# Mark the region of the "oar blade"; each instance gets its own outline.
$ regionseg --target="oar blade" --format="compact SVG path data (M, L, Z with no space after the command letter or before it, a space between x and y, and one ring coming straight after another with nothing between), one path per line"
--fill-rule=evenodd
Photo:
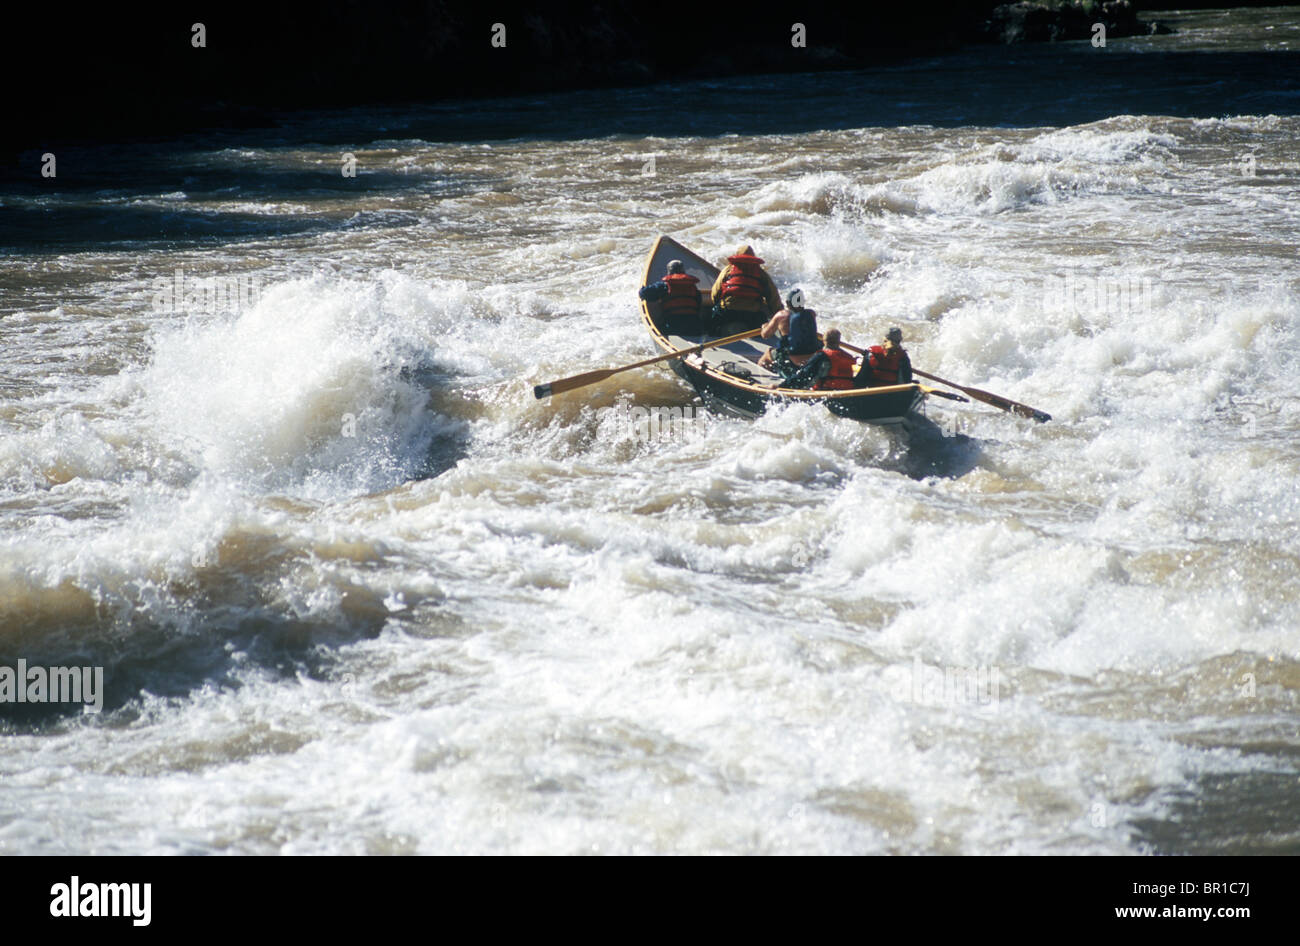
M1051 420L1050 414L1022 403L976 388L965 386L915 368L914 374L955 388L975 399L1017 416L1043 423Z
M914 374L955 388L975 399L1017 416L1043 423L1052 419L1050 414L1027 405L975 388L964 386L913 367ZM866 355L866 352L862 349L841 341L841 347Z
M534 386L534 397L540 400L551 396L599 382L615 374L695 353L710 348L727 344L757 335L762 329L754 329L717 339L684 349L669 352L623 366L589 372L544 384Z
M1040 423L1044 423L1051 420L1051 415L1028 405L977 389L967 388L961 388L966 393L984 402L1020 417L1033 420Z
M601 369L558 380L549 383L534 386L534 394L536 399L543 399L604 380L617 372L609 369Z

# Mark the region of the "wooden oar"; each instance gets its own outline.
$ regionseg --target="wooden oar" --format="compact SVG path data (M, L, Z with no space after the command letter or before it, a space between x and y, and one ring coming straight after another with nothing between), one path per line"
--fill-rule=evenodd
M600 382L615 374L699 352L705 349L731 343L758 335L761 329L755 329L745 332L707 342L688 348L675 351L619 367L588 372L533 387L535 398L541 399Z
M975 399L1018 416L1032 419L1040 423L1051 421L1051 415L1045 412L1019 402L979 389L958 384L913 367L912 373L952 387ZM841 342L841 346L864 355L867 354L863 349Z

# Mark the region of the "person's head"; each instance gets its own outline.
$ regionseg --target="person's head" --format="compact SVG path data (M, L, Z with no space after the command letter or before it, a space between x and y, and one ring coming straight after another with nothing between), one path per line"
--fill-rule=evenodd
M671 275L674 274L685 274L684 263L680 260L671 260L667 265L667 273Z
M747 244L742 244L735 253L728 257L728 262L733 262L739 258L755 265L760 265L765 261L756 255L751 245Z
M825 345L828 349L835 350L839 350L841 343L841 331L837 328L831 328L825 333L824 340Z
M896 347L901 346L903 337L901 329L897 327L891 327L887 332L885 336L885 341Z
M805 296L801 289L796 288L790 292L786 300L786 308L792 311L801 310L805 307Z

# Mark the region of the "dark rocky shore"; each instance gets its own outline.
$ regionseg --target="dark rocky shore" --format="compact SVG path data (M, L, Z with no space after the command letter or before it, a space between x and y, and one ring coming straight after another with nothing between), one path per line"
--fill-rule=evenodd
M10 150L27 151L63 142L147 138L206 128L260 125L289 110L614 86L749 73L855 68L951 51L965 44L1088 39L1099 21L1111 39L1161 29L1131 1L1055 0L1001 4L984 0L942 0L862 6L848 14L840 3L811 0L793 6L766 2L714 8L655 5L617 0L597 4L501 2L483 6L445 0L403 0L387 4L336 0L278 6L227 6L145 13L100 6L72 17L40 4L8 13L15 47L31 58L26 64L10 60L11 115L4 129ZM205 46L197 46L193 25L203 22Z
M980 27L971 33L971 38L979 41L1011 43L1092 39L1098 23L1104 26L1106 39L1171 31L1158 20L1141 19L1131 0L1086 3L1081 0L1074 2L1046 3L1022 1L1013 3L1003 3L991 9Z

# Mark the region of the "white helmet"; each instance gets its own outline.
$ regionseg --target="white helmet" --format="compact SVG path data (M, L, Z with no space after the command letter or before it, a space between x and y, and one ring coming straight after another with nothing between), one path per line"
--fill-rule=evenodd
M787 308L793 310L804 309L805 297L802 289L796 288L790 292L787 298L786 303Z

